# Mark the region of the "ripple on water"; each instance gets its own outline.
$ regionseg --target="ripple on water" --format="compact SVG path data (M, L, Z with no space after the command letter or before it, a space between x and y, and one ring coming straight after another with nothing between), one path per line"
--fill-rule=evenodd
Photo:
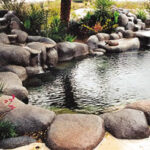
M55 77L53 81L48 81L41 86L40 89L32 90L29 89L29 96L30 102L37 105L50 106L55 106L71 108L81 108L87 106L93 107L97 106L103 108L111 106L124 104L133 100L148 99L150 98L150 91L149 93L150 85L150 51L142 51L138 52L136 51L134 52L127 52L119 54L114 54L102 57L92 58L88 58L81 61L75 62L65 63L64 66L61 64L54 73L52 72L51 76Z

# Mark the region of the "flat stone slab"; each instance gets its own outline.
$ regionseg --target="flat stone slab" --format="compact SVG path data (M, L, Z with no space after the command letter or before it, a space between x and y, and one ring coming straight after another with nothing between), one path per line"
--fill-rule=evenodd
M117 42L120 44L116 46L112 46L106 45L105 41L101 42L98 43L98 47L101 48L105 49L107 52L121 52L131 50L138 50L140 47L140 42L138 38L129 38L131 39L122 38L124 39L112 40L113 42Z
M137 36L140 40L141 42L141 45L150 47L150 30L145 31L147 30L143 30L141 31L135 32L136 38Z
M124 139L140 139L149 137L150 133L150 130L148 125L147 122L146 118L143 112L138 110L130 109L123 109L123 110L111 113L107 113L100 116L104 119L105 127L105 129L109 132L114 136L117 138Z
M95 148L103 138L105 132L103 120L99 117L94 115L74 114L64 114L62 115L58 115L54 121L49 129L48 134L47 143L50 148L54 150L93 150L93 148Z

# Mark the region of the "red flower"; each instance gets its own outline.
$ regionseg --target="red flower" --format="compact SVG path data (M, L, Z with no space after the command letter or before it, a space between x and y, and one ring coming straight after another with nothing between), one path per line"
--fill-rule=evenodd
M4 100L4 103L8 103L8 100Z
M17 108L13 105L8 105L9 109L10 107L12 111L14 109Z

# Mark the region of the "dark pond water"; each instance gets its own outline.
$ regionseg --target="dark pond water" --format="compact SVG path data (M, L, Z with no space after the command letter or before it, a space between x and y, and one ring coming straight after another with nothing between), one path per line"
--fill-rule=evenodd
M100 112L109 107L114 106L125 104L129 102L144 99L150 99L150 51L136 51L128 52L117 54L113 54L103 57L87 58L80 61L76 61L68 63L64 63L60 65L58 65L57 69L39 78L47 81L41 86L37 88L29 88L29 99L32 104L40 105L45 106L50 106L63 107L73 109L91 109L93 113Z

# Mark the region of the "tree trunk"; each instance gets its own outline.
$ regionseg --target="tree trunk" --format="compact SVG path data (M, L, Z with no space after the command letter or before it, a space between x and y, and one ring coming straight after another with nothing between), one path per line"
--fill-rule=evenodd
M70 17L71 5L71 0L61 0L61 19L62 23L64 23L68 25Z

